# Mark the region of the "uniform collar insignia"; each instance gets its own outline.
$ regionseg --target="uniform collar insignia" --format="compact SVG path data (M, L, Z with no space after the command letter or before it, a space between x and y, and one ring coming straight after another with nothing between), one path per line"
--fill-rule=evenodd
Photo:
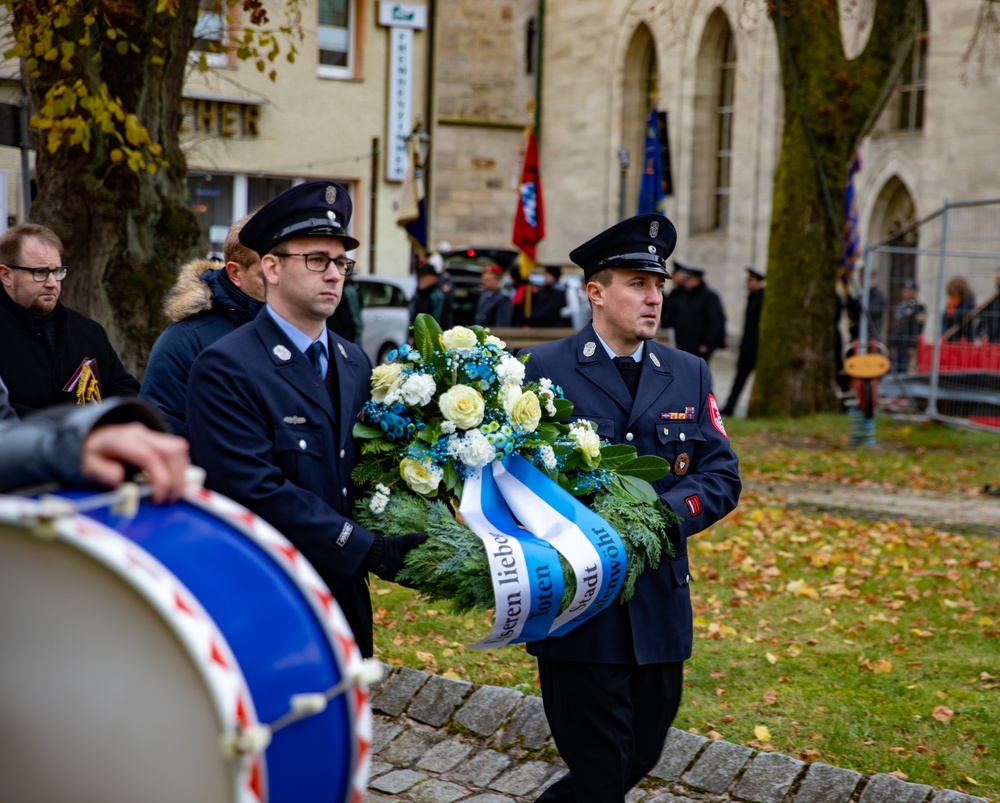
M273 347L272 352L278 359L285 361L289 360L292 355L288 348L281 344L279 344Z
M344 359L347 359L347 354L343 344L339 343L337 344L338 348Z
M650 352L650 359L653 364L658 368L660 367L660 361L655 353Z
M583 350L583 354L585 357L589 357L593 356L596 350L596 345L593 341L589 341L584 345Z

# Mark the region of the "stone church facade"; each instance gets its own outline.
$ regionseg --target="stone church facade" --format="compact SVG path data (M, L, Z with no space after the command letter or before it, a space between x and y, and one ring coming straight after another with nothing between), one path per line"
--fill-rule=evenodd
M774 174L779 155L783 106L778 41L763 2L742 0L443 0L437 4L433 117L437 135L432 151L431 204L434 240L508 248L516 198L512 180L528 104L537 91L540 159L548 234L538 249L540 263L567 263L569 250L636 209L643 159L644 132L651 107L659 111L667 133L671 188L665 211L678 228L677 260L706 269L706 282L722 294L733 335L742 325L744 266L766 269ZM976 0L923 0L920 33L886 106L859 150L862 166L855 183L862 242L877 242L898 234L897 244L929 249L940 238L938 226L915 226L946 203L1000 198L996 169L1000 149L997 83L1000 78L1000 38L984 31L999 14L996 5ZM891 304L903 279L916 278L933 294L938 260L929 256L878 254L871 265ZM872 20L872 1L841 0L841 26L848 55L861 52ZM984 295L991 286L996 263L964 261L957 266ZM531 36L539 36L537 73L526 71ZM500 34L506 62L485 42ZM468 92L458 113L458 85ZM986 217L980 227L1000 229Z

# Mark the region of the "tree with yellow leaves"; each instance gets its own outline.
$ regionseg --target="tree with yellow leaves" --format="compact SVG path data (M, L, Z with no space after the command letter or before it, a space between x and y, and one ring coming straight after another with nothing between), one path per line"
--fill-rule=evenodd
M190 0L0 0L8 15L12 42L4 56L19 62L30 117L29 130L35 153L35 192L28 219L52 227L63 240L66 262L70 267L62 298L71 306L107 325L130 369L140 369L161 326L160 306L163 293L172 284L178 266L205 249L203 232L185 197L186 164L180 145L182 89L187 69L207 69L205 55L191 54L201 3ZM274 28L261 0L216 0L221 13L241 6L246 23L231 44L240 59L255 61L258 69L274 76L273 66L284 46L285 58L294 59L298 0L283 0L288 23Z

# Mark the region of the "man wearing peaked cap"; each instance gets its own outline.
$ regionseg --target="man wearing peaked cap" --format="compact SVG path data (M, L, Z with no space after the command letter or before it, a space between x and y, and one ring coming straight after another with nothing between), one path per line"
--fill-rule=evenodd
M751 267L745 267L747 298L743 331L738 355L736 375L726 403L722 410L723 415L732 416L744 386L755 367L758 350L759 323L764 297L764 275Z
M686 265L678 267L683 274L683 280L671 293L666 305L662 325L673 330L677 348L700 357L708 362L716 349L725 347L725 314L720 296L704 282L704 269Z
M656 455L670 462L673 470L652 487L679 519L669 535L673 553L638 577L633 598L625 605L616 602L565 635L528 644L528 651L537 657L544 706L554 739L571 772L540 795L538 803L621 803L628 791L656 765L680 701L684 660L691 655L692 631L687 539L734 510L741 490L736 458L730 446L704 361L656 342L668 258L677 240L673 225L662 214L644 214L619 223L571 252L571 260L583 268L594 319L577 334L527 349L526 380L551 379L575 405L574 415L597 422L599 435L613 443L633 445L640 455Z
M326 324L342 299L345 278L351 274L355 263L345 253L360 244L348 231L353 205L345 189L333 181L308 181L282 193L259 209L240 231L240 242L260 254L267 303L255 319L206 348L193 364L189 386L187 412L193 460L207 471L206 486L236 500L275 526L303 553L332 591L351 627L363 656L373 655L372 612L366 572L392 581L402 566L404 554L427 538L419 533L388 539L351 521L354 491L349 476L358 459L351 428L368 396L372 366L363 349L330 330Z

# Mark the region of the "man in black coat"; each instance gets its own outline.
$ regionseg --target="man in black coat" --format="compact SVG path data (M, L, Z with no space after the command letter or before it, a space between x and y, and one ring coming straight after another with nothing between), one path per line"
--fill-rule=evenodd
M674 329L675 344L678 349L700 357L708 362L716 349L725 347L725 331L726 319L720 296L704 282L704 269L679 264L675 260L675 270L680 270L684 275L682 284L674 289L667 300L662 326Z
M508 327L512 325L513 307L511 300L501 288L504 271L499 265L491 264L483 268L481 275L481 292L477 300L473 324L484 327Z
M532 300L532 310L526 324L531 327L548 328L560 327L567 328L573 325L569 312L566 284L562 280L562 272L560 266L546 266L544 277L544 284L537 292Z
M0 237L0 279L4 292L0 292L0 372L7 386L11 405L19 415L56 404L68 402L82 404L114 396L136 397L140 384L124 367L101 325L62 304L60 300L62 281L70 270L63 264L61 240L50 228L36 224L24 223L13 227Z
M627 792L656 765L681 697L684 661L692 654L693 632L687 540L735 509L741 490L737 459L731 448L704 361L655 342L661 310L666 258L677 240L673 225L662 214L644 214L621 222L574 250L569 257L583 269L594 320L575 335L532 347L525 368L527 381L549 377L574 403L574 416L596 422L601 438L635 447L639 455L656 455L672 463L671 473L652 484L660 500L681 518L669 536L674 552L638 577L633 598L625 605L615 602L571 632L528 644L527 651L537 657L544 707L556 745L571 771L537 798L539 803L622 803Z
M743 333L738 354L736 375L727 401L722 410L723 415L732 416L744 386L755 367L758 348L759 322L764 296L764 275L751 267L747 267L746 287L748 292Z

